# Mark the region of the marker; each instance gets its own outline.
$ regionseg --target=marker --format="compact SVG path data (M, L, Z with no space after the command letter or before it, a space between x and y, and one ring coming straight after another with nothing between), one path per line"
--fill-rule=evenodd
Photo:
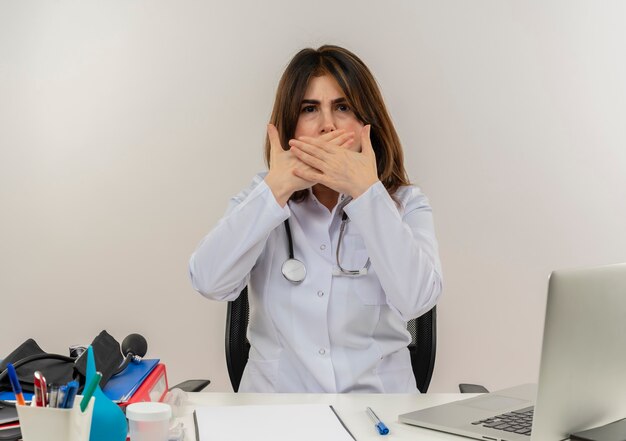
M78 389L78 382L74 381L70 381L67 385L66 393L63 405L57 406L70 409L74 407L74 403L75 399Z
M100 372L96 372L94 376L86 387L84 393L83 397L80 403L80 408L82 413L84 413L87 407L89 402L95 391L97 386L102 378L102 374Z
M389 433L389 429L387 427L378 417L370 407L366 407L366 411L374 423L374 424L380 435L386 435Z
M14 367L12 363L8 363L7 368L9 379L14 393L16 398L17 404L24 406L25 402L22 391L21 384L20 384Z
M41 373L40 371L35 371L34 376L35 405L38 407L46 407L47 401L47 390L45 377Z

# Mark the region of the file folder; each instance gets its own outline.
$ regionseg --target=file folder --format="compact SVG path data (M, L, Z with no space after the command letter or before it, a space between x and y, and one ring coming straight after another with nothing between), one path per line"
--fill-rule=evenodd
M128 401L130 398L159 363L160 359L143 359L138 363L132 362L120 373L111 377L107 383L102 389L105 395L114 402L119 403Z
M140 402L161 402L164 398L168 390L168 383L166 373L166 369L164 364L159 363L150 373L127 401L119 403L119 406L123 408L129 404Z

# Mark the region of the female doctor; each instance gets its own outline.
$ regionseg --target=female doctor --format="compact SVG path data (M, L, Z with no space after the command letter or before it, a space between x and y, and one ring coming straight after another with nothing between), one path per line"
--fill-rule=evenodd
M294 56L280 80L267 135L265 154L270 170L255 177L250 186L232 199L225 215L199 245L189 262L193 287L210 300L233 301L247 284L251 309L248 335L252 347L239 389L243 392L361 392L408 393L417 392L407 347L411 339L405 323L434 307L442 290L441 270L430 205L420 190L410 184L404 166L401 146L377 85L367 66L355 55L344 48L328 45L315 49L304 49Z

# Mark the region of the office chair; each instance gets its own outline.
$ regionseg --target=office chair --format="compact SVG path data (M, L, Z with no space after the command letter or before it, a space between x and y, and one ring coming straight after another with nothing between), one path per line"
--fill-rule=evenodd
M228 303L225 336L225 351L228 373L234 392L238 391L244 369L248 360L250 344L247 338L247 332L249 316L249 308L247 287L245 287L237 299ZM406 325L413 339L408 346L413 371L418 389L423 393L427 392L433 374L436 352L436 306L418 318L410 320ZM198 392L205 388L211 381L207 380L189 380L173 387L180 387L186 391ZM459 384L459 388L462 393L485 393L489 391L480 384Z
M237 299L228 303L225 338L226 363L233 390L237 393L248 358L250 347L247 337L247 331L249 315L249 308L247 288L246 286ZM436 351L436 306L421 316L408 322L407 327L412 337L412 342L408 345L412 367L418 389L423 393L427 391L433 374Z
M249 357L250 344L247 338L247 332L249 316L249 308L247 287L245 287L237 299L228 303L225 336L225 351L228 373L234 392L238 391L242 376ZM408 322L407 326L412 338L412 342L408 345L412 367L418 389L423 393L426 393L430 384L434 368L436 352L436 306L421 316ZM187 391L198 392L205 388L211 381L207 380L189 380L173 387L179 387ZM485 393L489 391L481 385L471 384L459 384L459 388L462 393Z

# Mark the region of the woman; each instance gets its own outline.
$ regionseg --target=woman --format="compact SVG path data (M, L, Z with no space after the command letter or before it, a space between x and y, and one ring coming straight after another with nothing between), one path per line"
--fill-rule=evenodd
M410 339L405 323L434 307L442 288L440 264L431 211L426 197L407 180L400 143L372 74L357 56L343 48L326 45L317 49L303 49L290 62L279 83L265 149L270 171L256 176L250 187L233 198L225 216L200 244L189 262L193 287L209 299L233 301L247 284L251 309L248 337L252 347L239 389L243 392L417 392L407 347Z

